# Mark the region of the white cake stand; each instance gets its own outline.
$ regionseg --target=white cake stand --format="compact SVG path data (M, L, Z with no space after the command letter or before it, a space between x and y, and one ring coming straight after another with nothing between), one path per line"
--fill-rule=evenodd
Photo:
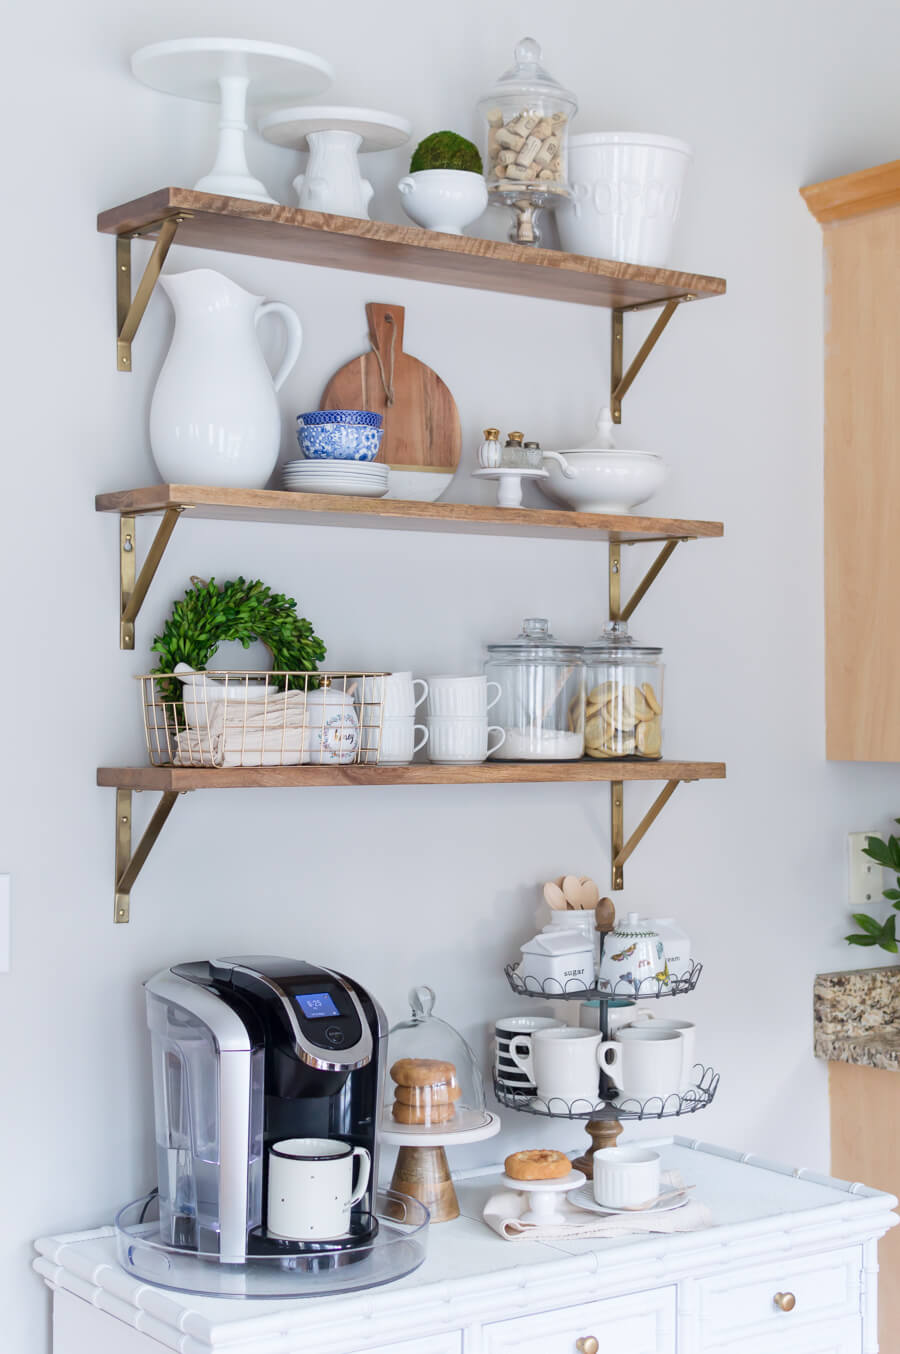
M522 481L526 479L540 480L550 478L547 470L512 467L501 467L494 469L480 469L472 472L474 477L498 481L498 489L497 502L499 507L516 508L522 506Z
M215 163L210 173L194 184L195 190L268 203L274 202L262 183L250 174L245 147L247 101L273 101L316 95L332 85L335 73L329 63L317 55L283 45L242 39L198 37L165 41L143 47L133 54L130 68L137 79L160 92L220 104L219 141Z
M369 109L348 107L305 106L274 111L261 119L258 129L264 138L276 145L311 152L306 170L292 181L300 207L369 220L368 205L374 192L372 186L360 173L357 154L393 149L407 142L412 134L412 123L398 116Z
M519 1221L546 1224L565 1222L567 1218L558 1211L558 1200L560 1196L585 1184L587 1179L581 1172L573 1169L567 1176L555 1179L527 1180L516 1179L505 1174L501 1176L502 1182L511 1189L532 1194L530 1206L520 1217Z
M432 1224L459 1217L459 1206L446 1155L445 1146L460 1146L488 1139L499 1133L501 1122L498 1115L486 1110L487 1123L474 1127L465 1127L455 1130L447 1126L426 1127L401 1125L389 1118L382 1119L379 1135L384 1144L400 1147L392 1178L391 1188L418 1200L430 1210Z

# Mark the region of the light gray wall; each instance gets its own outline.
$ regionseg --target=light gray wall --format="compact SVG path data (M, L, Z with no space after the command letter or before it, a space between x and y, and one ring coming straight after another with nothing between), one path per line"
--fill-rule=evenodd
M543 39L548 66L581 96L581 129L646 128L685 138L695 147L675 262L729 278L728 297L680 313L625 404L628 441L663 452L673 474L654 511L726 520L725 540L682 546L637 616L636 634L666 647L668 753L728 761L729 781L682 787L627 870L626 904L679 916L707 965L701 988L682 1007L702 1024L701 1051L723 1071L719 1101L688 1132L820 1169L828 1166L826 1072L811 1056L811 984L815 970L847 965L842 838L851 829L885 825L900 800L896 767L827 765L823 758L821 234L796 193L800 184L891 159L897 147L900 9L876 0L605 5L480 3L299 6L283 1L49 5L19 8L7 32L5 270L4 624L7 640L1 867L14 875L13 972L0 980L2 1063L0 1286L4 1354L45 1351L47 1294L27 1269L33 1236L109 1221L116 1206L152 1185L150 1096L140 980L161 964L222 952L273 950L325 960L367 981L397 1019L414 982L437 987L440 1011L482 1049L487 1020L514 1008L500 966L534 928L538 882L569 869L606 878L608 797L598 788L560 785L191 795L180 802L134 892L132 925L112 927L113 793L93 788L95 765L142 758L137 685L153 635L191 575L260 577L295 596L328 643L332 663L475 671L484 642L514 634L523 615L548 614L558 635L590 638L604 619L604 551L593 545L182 522L138 626L135 654L117 651L116 520L94 516L93 493L154 481L145 417L171 326L166 299L156 295L134 348L134 375L115 371L113 242L94 233L95 211L170 183L190 184L209 167L212 110L149 92L130 78L127 55L148 40L213 31L306 45L337 65L334 99L408 113L419 136L444 125L474 132L474 105L526 31ZM583 440L606 391L609 317L602 311L175 249L170 267L216 266L250 289L294 304L307 330L303 358L281 394L288 453L293 413L316 404L327 375L364 346L364 302L405 304L407 347L441 373L460 402L466 453L453 498L481 496L467 476L482 425L520 426L552 447ZM505 1115L503 1141L453 1153L457 1167L530 1143L580 1148L582 1131ZM375 216L403 220L392 185L407 167L402 151L373 166ZM296 158L254 141L251 161L285 202ZM625 813L632 824L652 793L629 787ZM626 554L632 578L650 559L644 550Z

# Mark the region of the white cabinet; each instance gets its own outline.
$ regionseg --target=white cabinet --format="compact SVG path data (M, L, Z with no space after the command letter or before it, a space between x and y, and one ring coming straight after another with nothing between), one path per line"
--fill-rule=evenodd
M714 1346L706 1345L702 1346L702 1354L862 1354L862 1323L859 1317L852 1317L805 1328L785 1329L766 1336L757 1336ZM891 1354L891 1350L884 1350L882 1354Z
M539 1314L488 1324L482 1330L482 1354L579 1354L578 1341L586 1342L589 1351L594 1348L591 1339L597 1340L598 1354L675 1354L675 1287L668 1287L595 1302L560 1308Z
M365 1354L462 1354L462 1332L455 1331L448 1334L391 1344L387 1346L380 1346L376 1349L366 1351ZM306 1354L303 1345L297 1345L298 1354Z

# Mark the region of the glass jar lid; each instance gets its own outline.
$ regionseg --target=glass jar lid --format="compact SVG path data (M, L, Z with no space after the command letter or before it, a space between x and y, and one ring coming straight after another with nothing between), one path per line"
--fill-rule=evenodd
M584 646L583 650L586 663L601 661L623 661L627 662L656 661L662 653L662 647L637 644L628 631L627 623L623 621L610 621L605 624L602 635L596 640Z
M521 632L515 639L504 643L487 645L488 653L499 656L514 657L526 662L536 660L563 660L569 663L582 660L583 650L581 645L568 645L557 641L550 631L547 618L525 618Z
M551 100L562 109L566 109L570 119L577 111L577 100L574 94L558 83L541 64L542 54L540 44L531 37L523 37L514 49L515 62L513 66L503 74L484 98L483 103L510 96L522 97L525 106L530 102Z

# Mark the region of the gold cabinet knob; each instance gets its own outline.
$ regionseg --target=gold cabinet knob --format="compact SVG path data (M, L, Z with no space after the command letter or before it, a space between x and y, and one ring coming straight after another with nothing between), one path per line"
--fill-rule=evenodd
M774 1295L774 1303L782 1312L789 1312L793 1310L796 1304L796 1299L793 1293L787 1292L779 1292Z
M599 1342L595 1337L591 1336L583 1337L576 1340L576 1350L581 1354L598 1354L599 1348Z

